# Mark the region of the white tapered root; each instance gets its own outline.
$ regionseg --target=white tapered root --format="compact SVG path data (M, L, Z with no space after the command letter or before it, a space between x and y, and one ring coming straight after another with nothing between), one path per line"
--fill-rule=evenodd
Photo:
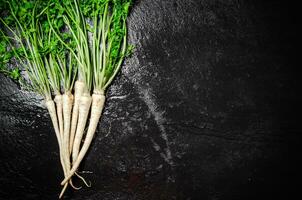
M54 99L54 101L56 104L56 110L58 122L59 125L60 135L61 144L59 145L60 147L60 159L62 167L64 172L64 177L67 173L66 164L63 151L63 146L62 148L63 142L63 136L64 132L63 123L63 107L62 96L61 94L57 94Z
M45 104L47 108L53 125L57 139L59 146L60 148L61 142L61 138L59 129L58 122L57 118L55 105L53 100L49 100L45 102Z
M78 120L79 110L80 99L83 93L85 85L84 82L78 80L75 82L74 89L74 104L72 112L72 116L70 132L70 135L69 150L71 154L73 146L74 142L74 139L77 127Z
M104 94L102 93L100 94L93 94L92 97L91 114L90 121L87 132L85 140L79 154L70 171L69 170L69 174L61 183L61 185L63 185L71 178L78 168L81 162L88 150L93 138L96 129L102 112L104 106L105 98Z
M76 133L75 135L73 147L72 152L72 162L76 162L75 161L78 156L80 146L84 132L84 131L88 116L92 100L92 97L87 93L85 94L83 94L80 99L79 112L79 116Z
M64 131L64 143L65 141L64 145L69 149L69 135L70 131L71 115L72 108L73 104L73 99L74 101L73 95L69 92L68 92L63 95L62 96L63 107ZM68 143L66 143L67 141Z
M65 192L67 188L68 184L67 182L62 189L59 196L59 199L61 199Z
M63 151L66 164L67 172L69 172L69 170L71 167L70 161L69 144L69 134L70 130L71 114L73 102L73 95L69 92L68 92L63 95L63 115L64 125L63 144Z
M67 172L64 164L62 152L62 139L59 128L57 114L56 107L54 101L50 100L49 100L45 103L52 121L56 136L58 141L60 155L60 159L62 166L65 177L67 174ZM59 197L60 198L62 197L68 185L68 183L66 183L63 188Z
M67 172L64 164L62 152L62 139L58 124L58 121L56 108L54 102L55 101L49 100L45 103L51 118L57 139L59 148L60 159L62 166L64 174L65 176Z
M63 95L59 94L55 96L54 100L56 104L57 113L57 117L59 125L60 134L61 138L61 141L63 141L63 133L64 129L63 124L63 107L62 96Z

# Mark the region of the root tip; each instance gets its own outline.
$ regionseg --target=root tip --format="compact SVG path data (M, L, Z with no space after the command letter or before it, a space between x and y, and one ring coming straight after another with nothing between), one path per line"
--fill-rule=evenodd
M65 184L59 196L59 198L60 200L63 196L65 192L68 185L69 184Z

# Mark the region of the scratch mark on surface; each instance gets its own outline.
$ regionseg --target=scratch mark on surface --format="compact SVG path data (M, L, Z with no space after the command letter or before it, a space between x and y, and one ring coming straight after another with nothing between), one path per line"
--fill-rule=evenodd
M172 167L174 166L172 155L170 148L169 139L166 130L164 126L165 123L164 112L159 108L155 98L152 96L155 96L149 86L144 87L142 82L143 78L143 71L148 77L147 70L142 71L143 69L147 69L148 65L141 64L138 56L133 56L129 61L128 59L129 64L122 68L122 72L130 81L134 85L135 85L140 97L146 104L158 127L160 132L160 136L165 142L165 147L162 151L160 145L155 142L152 137L151 140L153 147L157 152L161 151L160 155L164 160L167 163ZM137 32L131 31L129 34L130 41L134 40L135 41L141 41L141 39L137 37ZM136 45L138 48L143 45L140 42L136 42Z
M144 88L140 83L141 82L137 80L141 78L142 77L129 77L129 73L128 75L126 71L126 75L129 79L137 88L138 94L139 92L139 97L144 101L148 108L148 109L153 117L160 131L160 137L165 141L166 147L160 154L160 155L170 166L174 166L172 155L170 148L169 141L166 130L164 126L164 125L166 121L164 117L164 112L160 110L160 109L157 104L152 91L148 86L148 88ZM151 141L153 145L153 147L158 153L161 149L161 148L151 137Z
M162 111L160 111L155 100L152 96L153 92L152 94L151 89L145 89L141 87L140 86L140 91L142 94L142 95L141 99L145 102L157 125L159 127L160 133L161 138L165 141L166 147L164 151L164 153L160 153L160 154L163 158L169 165L173 166L173 161L168 138L167 133L163 124L164 124L166 120L165 119L163 115L165 113ZM152 139L151 140L155 148L158 152L160 150L160 146Z
M128 93L127 95L113 96L108 97L107 99L124 99L129 96Z

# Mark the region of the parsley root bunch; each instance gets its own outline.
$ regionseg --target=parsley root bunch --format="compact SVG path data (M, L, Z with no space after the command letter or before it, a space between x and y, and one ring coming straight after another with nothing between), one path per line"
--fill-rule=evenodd
M0 6L0 60L0 72L29 87L43 96L53 125L58 143L60 159L65 178L60 184L64 186L59 197L61 198L69 184L75 189L81 189L74 186L71 179L75 174L88 186L84 178L78 175L77 171L92 142L105 102L105 92L119 71L125 57L131 54L133 47L127 44L127 30L126 21L132 0L51 0L47 1L39 0L11 0L9 1L1 1ZM19 68L11 66L17 62ZM20 69L24 69L22 76Z

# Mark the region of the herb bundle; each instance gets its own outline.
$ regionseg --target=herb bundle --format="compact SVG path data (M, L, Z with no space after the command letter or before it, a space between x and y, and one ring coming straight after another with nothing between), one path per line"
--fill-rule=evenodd
M75 189L80 189L73 185L72 178L75 174L88 186L84 178L76 173L93 139L105 102L105 92L119 71L125 57L131 53L133 47L127 44L127 30L126 21L131 4L131 0L51 0L47 1L39 0L12 0L0 3L0 12L4 17L0 17L0 71L17 81L27 82L31 88L43 96L56 134L60 153L60 159L65 178L61 183L63 187L60 197L61 198L69 184ZM20 68L10 66L17 62L24 70L30 80L24 80L20 73Z

